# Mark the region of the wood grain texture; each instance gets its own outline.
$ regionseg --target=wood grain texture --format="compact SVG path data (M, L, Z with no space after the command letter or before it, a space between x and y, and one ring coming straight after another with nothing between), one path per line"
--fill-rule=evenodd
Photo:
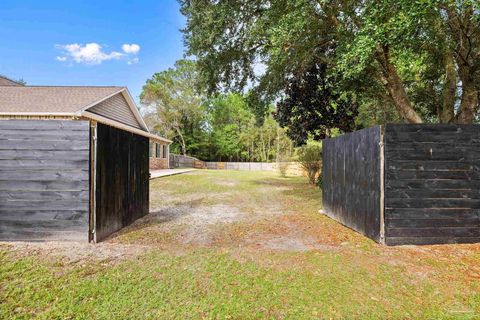
M130 224L137 219L146 215L149 211L149 163L148 154L149 142L147 138L128 132L104 125L99 123L97 129L96 206L96 219L95 233L96 241L100 241L116 231Z
M89 192L89 121L35 120L0 120L0 240L87 240L88 232Z
M380 240L380 148L381 126L377 126L323 141L323 166L322 170L323 184L322 198L325 211L328 216L376 241Z
M476 242L480 240L480 134L480 125L412 125L385 125L385 157L386 161L385 194L386 243L390 245L411 244L461 243Z

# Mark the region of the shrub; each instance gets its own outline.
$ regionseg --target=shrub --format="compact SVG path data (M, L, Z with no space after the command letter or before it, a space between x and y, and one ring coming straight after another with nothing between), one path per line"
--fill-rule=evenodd
M281 177L286 177L288 168L290 166L289 157L286 156L282 154L279 154L277 157L277 166L279 173Z
M317 177L316 186L320 189L324 188L323 187L323 180L321 175L319 175L318 179Z
M307 142L307 144L303 146L299 149L299 162L301 166L307 173L308 178L310 184L315 185L316 181L321 169L322 149L321 144L317 142Z

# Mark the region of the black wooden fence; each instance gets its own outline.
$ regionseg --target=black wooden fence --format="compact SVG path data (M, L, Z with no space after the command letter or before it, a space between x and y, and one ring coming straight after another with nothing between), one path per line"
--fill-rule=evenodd
M88 236L89 192L89 154L90 130L88 121L28 120L0 120L0 240L87 240Z
M359 232L375 240L380 242L380 220L381 214L380 210L381 192L380 173L381 175L380 146L381 130L380 126L358 131L352 134L347 134L334 139L323 140L323 204L325 212L331 217Z
M340 137L324 141L323 172L324 181L323 202L326 213L333 218L377 241L391 245L408 244L463 243L480 242L480 175L479 171L480 153L480 125L421 125L389 124L382 128L376 127L344 135Z
M112 233L130 224L149 213L149 162L148 155L149 143L148 138L98 123L97 130L96 189L96 216L95 227L96 241L100 241Z

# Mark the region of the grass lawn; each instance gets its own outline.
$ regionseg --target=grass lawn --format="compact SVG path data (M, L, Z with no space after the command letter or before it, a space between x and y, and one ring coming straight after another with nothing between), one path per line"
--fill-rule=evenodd
M205 170L153 180L151 184L151 214L98 245L74 243L0 243L0 319L157 319L166 318L189 319L303 319L331 318L396 319L480 319L480 245L455 245L383 247L317 213L321 206L321 191L307 185L304 177L281 178L273 173Z

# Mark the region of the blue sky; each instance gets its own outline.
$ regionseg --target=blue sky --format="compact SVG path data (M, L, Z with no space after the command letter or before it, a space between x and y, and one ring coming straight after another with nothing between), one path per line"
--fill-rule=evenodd
M176 0L112 1L99 0L95 1L27 1L2 0L0 8L0 73L14 79L23 78L29 85L110 85L127 86L136 100L146 79L155 72L164 70L183 57L183 42L180 30L185 22Z

